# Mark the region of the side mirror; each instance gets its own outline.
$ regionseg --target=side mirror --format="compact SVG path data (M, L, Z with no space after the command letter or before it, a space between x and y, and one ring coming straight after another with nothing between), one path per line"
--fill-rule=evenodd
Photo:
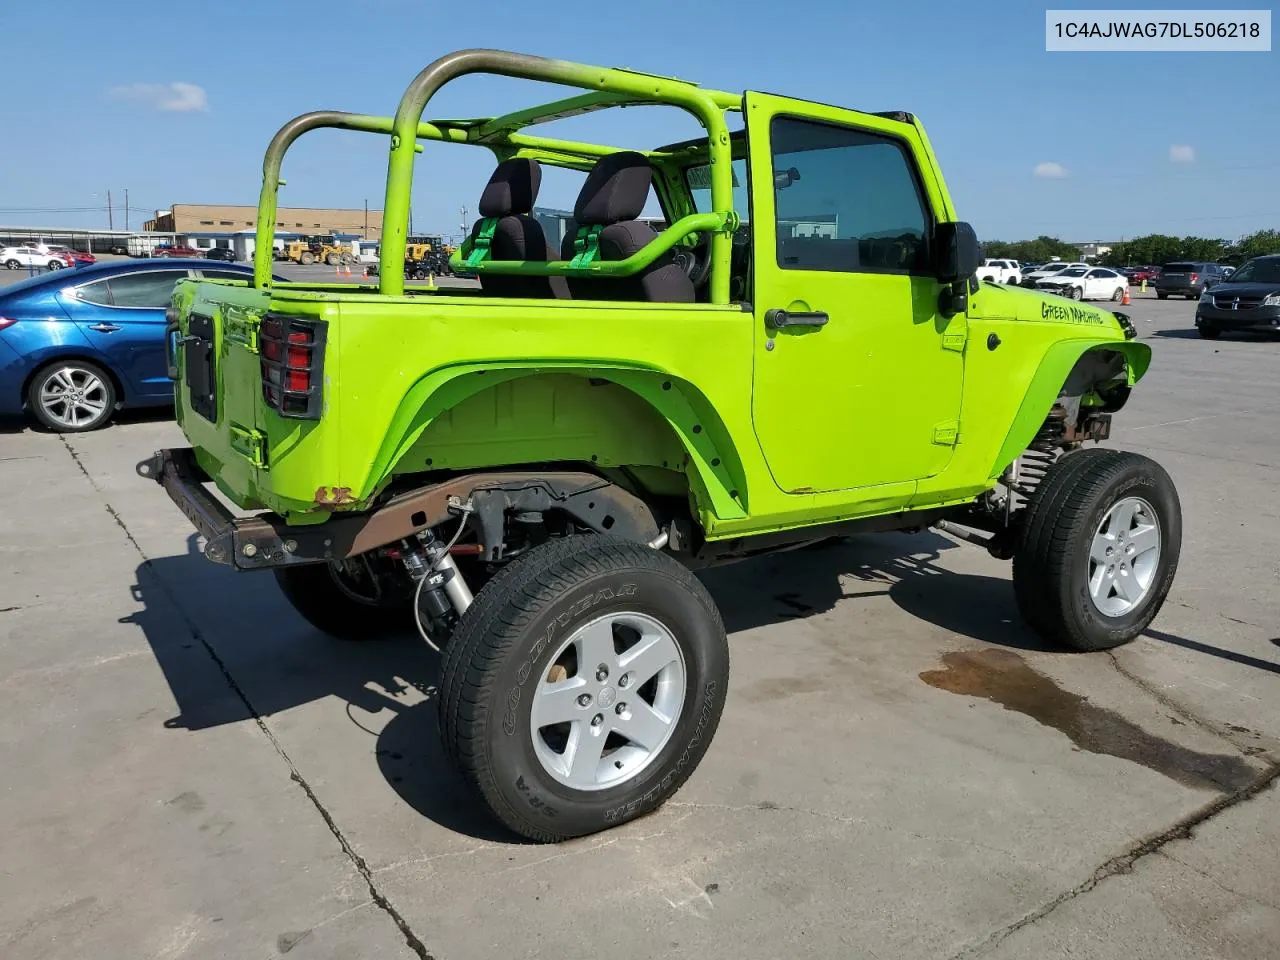
M940 222L935 227L932 246L935 276L944 284L953 284L974 274L982 262L982 250L972 226L966 222Z
M779 172L775 174L775 189L780 190L785 189L802 178L797 168L792 167L784 171Z

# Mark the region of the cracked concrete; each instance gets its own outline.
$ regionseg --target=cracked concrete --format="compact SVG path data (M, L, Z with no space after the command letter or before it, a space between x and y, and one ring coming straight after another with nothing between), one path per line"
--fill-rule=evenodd
M707 760L675 800L653 816L608 833L552 848L522 844L497 830L444 762L435 738L436 658L410 638L385 644L341 644L316 635L283 604L269 576L234 575L201 559L183 518L132 466L155 448L182 442L172 423L137 416L108 431L66 439L21 430L0 433L0 482L21 512L0 513L0 770L0 812L9 830L0 869L0 955L15 960L88 956L329 957L611 956L988 958L1264 958L1280 954L1277 770L1280 742L1275 578L1280 526L1271 479L1280 459L1272 385L1280 343L1206 343L1165 334L1186 323L1177 305L1135 302L1157 354L1153 371L1115 424L1115 444L1150 451L1175 475L1187 515L1182 564L1174 594L1147 637L1111 655L1074 656L1044 649L1016 620L1004 564L938 536L886 536L729 567L706 576L730 626L734 676L726 716ZM958 695L920 682L949 653L1006 649L1055 686L1170 746L1170 757L1230 754L1247 760L1258 776L1232 794L1182 783L1160 768L1081 748L1063 729L980 696Z

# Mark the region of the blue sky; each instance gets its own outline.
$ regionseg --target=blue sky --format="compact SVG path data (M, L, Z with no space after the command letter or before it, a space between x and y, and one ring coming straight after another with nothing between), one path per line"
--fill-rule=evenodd
M218 3L62 0L56 6L6 2L0 12L0 56L8 80L0 114L0 224L106 226L105 193L110 188L121 227L124 188L130 188L131 226L174 202L256 203L262 154L275 129L296 114L320 108L391 114L404 87L423 65L451 49L484 46L675 75L725 90L757 89L870 110L906 109L922 118L960 211L985 239L1019 239L1046 233L1070 240L1113 240L1156 231L1233 238L1257 229L1280 227L1280 130L1275 105L1280 53L1046 53L1043 5L1022 2L874 4L832 0L701 0L682 4L478 3L222 0ZM282 205L382 207L386 141L369 135L324 131L305 136L286 157ZM413 212L416 231L458 233L463 203L470 217L491 167L487 151L429 145L417 161ZM697 135L693 120L673 108L623 110L565 121L546 132L636 148ZM427 108L428 116L486 116L572 92L503 78L467 77L447 86ZM546 178L540 203L570 207L577 187L566 174Z

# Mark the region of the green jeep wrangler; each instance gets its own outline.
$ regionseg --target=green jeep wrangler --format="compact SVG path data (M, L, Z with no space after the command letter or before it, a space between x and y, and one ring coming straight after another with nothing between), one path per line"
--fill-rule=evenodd
M136 469L161 485L205 539L208 559L241 570L271 569L288 601L318 630L358 640L412 627L443 652L438 701L445 748L497 818L524 837L550 842L598 831L653 811L680 787L708 749L725 703L730 660L722 618L693 568L866 531L939 529L1013 561L1013 590L1027 623L1064 647L1097 651L1132 640L1155 617L1173 581L1181 543L1180 503L1166 471L1144 457L1096 446L1151 359L1125 315L973 278L981 256L973 228L959 221L922 125L908 112L870 113L754 92L723 93L677 79L484 49L441 57L413 79L392 118L318 111L282 126L265 155L253 281L183 281L168 312L178 420L191 447L159 451ZM390 150L377 284L280 283L271 278L272 235L283 154L298 136L320 127L388 134ZM478 285L406 285L403 263L415 156L425 143L485 146L497 161L471 234L451 260ZM639 152L537 134L537 125L601 109L664 104L692 113L706 136ZM570 98L486 119L423 121L424 105L446 81L478 72L578 87ZM550 237L533 213L544 165L586 173L566 237ZM641 216L652 194L663 213L660 232Z

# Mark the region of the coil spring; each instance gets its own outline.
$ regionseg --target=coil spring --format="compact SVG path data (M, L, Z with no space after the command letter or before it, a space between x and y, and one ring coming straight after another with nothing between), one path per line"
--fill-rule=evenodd
M1009 484L1009 488L1024 498L1030 498L1052 465L1059 458L1065 435L1065 421L1057 416L1051 416L1045 422L1017 462L1017 480Z

